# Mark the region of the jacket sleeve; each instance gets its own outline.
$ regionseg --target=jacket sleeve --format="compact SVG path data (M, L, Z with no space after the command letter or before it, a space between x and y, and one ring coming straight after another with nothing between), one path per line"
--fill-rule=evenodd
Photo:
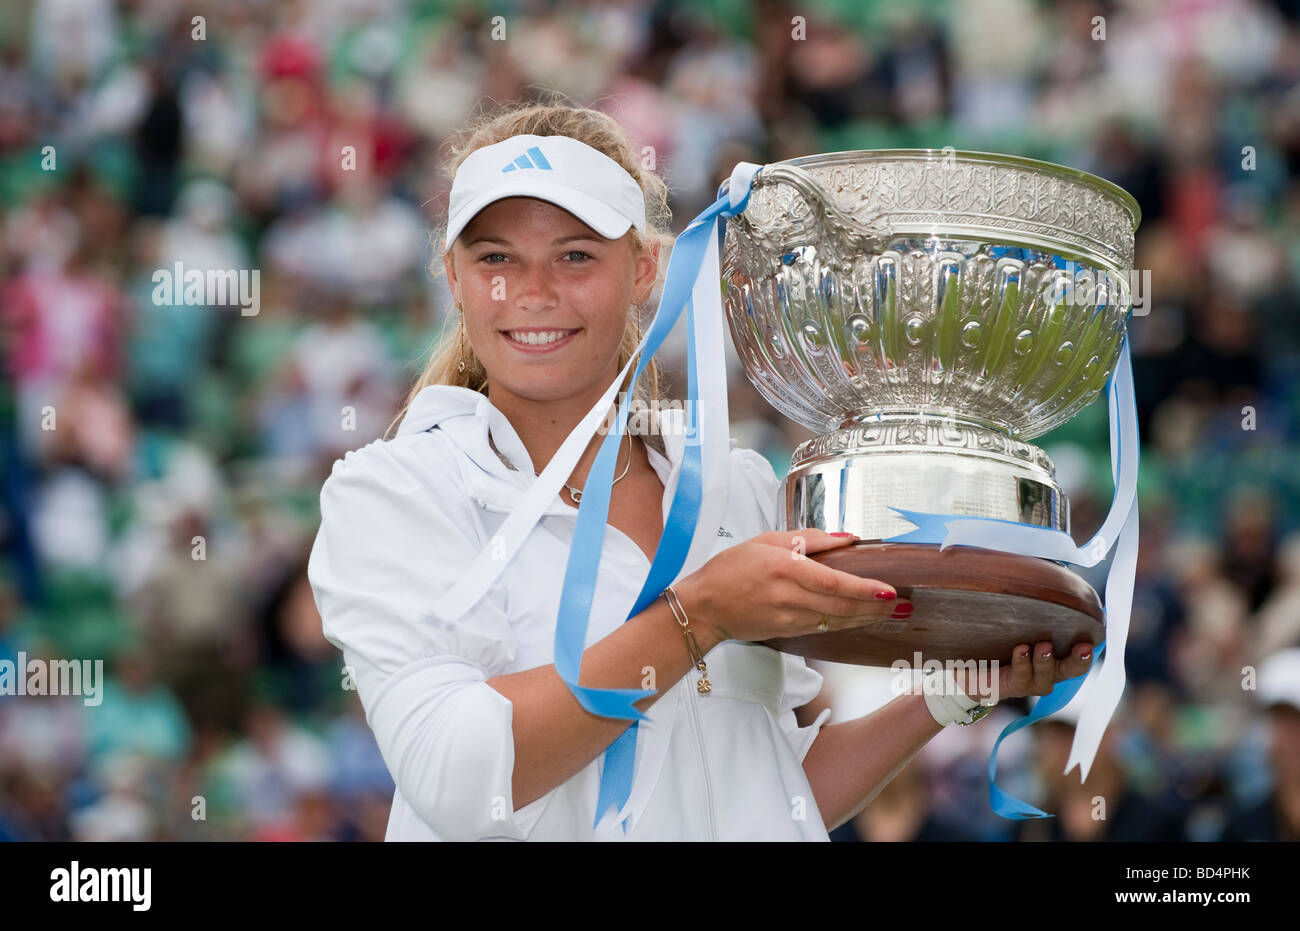
M810 702L820 694L823 684L823 675L808 666L803 657L783 653L785 683L778 723L799 760L803 761L822 727L831 716L831 708L824 708L813 722L804 728L799 725L794 710Z
M511 787L514 756L511 702L485 681L509 668L516 651L503 588L497 583L478 604L456 620L435 615L430 608L474 560L481 547L474 506L463 491L456 464L440 437L427 433L373 443L337 461L321 492L321 523L308 563L308 575L327 639L340 649L385 761L403 798L442 840L468 840L496 837L524 839L550 796L514 811ZM429 444L417 460L412 457L418 444ZM429 469L428 461L442 462L444 468Z
M819 696L823 683L822 675L808 666L802 657L783 653L784 680L783 695L778 723L801 763L821 728L830 716L831 708L824 709L813 723L805 727L800 727L793 711ZM752 489L762 520L762 530L771 530L777 527L777 509L781 506L779 498L780 483L770 462L766 457L752 449L738 448L731 453L737 458L741 471Z

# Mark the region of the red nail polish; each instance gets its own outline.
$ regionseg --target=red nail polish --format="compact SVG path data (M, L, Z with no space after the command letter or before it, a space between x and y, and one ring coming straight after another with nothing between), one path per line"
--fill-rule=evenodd
M1021 651L1020 656L1022 658L1027 658L1030 654L1029 648Z
M882 591L878 591L875 596L877 599L884 600L894 600L897 596L896 592Z
M845 537L856 538L856 535L848 532L834 532L829 534L836 537Z

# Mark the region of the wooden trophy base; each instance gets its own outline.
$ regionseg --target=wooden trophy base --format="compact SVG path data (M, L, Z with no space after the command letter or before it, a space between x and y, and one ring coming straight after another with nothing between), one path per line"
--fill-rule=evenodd
M942 551L938 545L892 543L860 543L808 556L837 570L888 583L915 605L912 614L904 620L890 619L887 614L857 627L763 641L775 649L809 658L849 664L889 667L896 659L915 665L917 652L923 660L983 660L1010 663L1015 645L1050 640L1058 657L1082 640L1096 645L1105 638L1104 613L1098 594L1086 581L1065 567L1049 560L960 545Z

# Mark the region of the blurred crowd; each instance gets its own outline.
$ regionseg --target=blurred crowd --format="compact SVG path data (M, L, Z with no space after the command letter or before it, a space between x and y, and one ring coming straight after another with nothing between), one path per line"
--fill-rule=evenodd
M382 839L393 787L336 650L323 638L304 564L318 523L318 490L336 457L381 436L443 327L449 296L429 271L429 234L446 210L440 146L481 108L557 92L615 115L668 178L679 231L735 165L843 149L948 145L1044 158L1099 173L1133 192L1143 210L1136 265L1152 272L1150 313L1130 321L1142 435L1141 549L1127 660L1130 687L1086 785L1060 774L1074 723L1064 716L1008 739L999 758L1003 787L1062 816L1048 821L1006 822L987 810L982 772L995 734L1028 706L1007 702L977 728L948 728L837 839L1275 839L1300 837L1300 694L1256 688L1252 671L1272 657L1283 681L1300 632L1300 4L1294 0L894 3L884 0L484 3L443 0L11 0L0 11L0 411L0 658L103 658L103 698L0 696L0 839ZM1038 441L1055 461L1079 540L1101 523L1111 491L1105 398ZM786 472L793 447L811 435L763 402L732 359L732 434ZM155 271L257 269L257 310L157 298ZM879 682L860 669L824 666L839 720L880 704ZM681 358L668 358L669 397L684 397Z

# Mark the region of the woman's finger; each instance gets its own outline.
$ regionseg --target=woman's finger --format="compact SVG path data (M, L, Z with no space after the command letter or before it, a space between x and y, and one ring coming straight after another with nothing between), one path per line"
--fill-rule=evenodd
M874 598L866 599L843 595L830 595L808 590L796 580L786 578L774 586L772 607L781 609L792 610L796 613L790 623L796 633L803 633L815 628L823 615L827 615L831 629L842 629L870 621L889 617L898 612L897 599L883 600ZM910 616L911 604L907 602L901 610L900 617Z
M1011 665L1000 674L1000 691L1008 697L1019 697L1027 694L1032 682L1032 662L1030 658L1031 648L1029 644L1018 644L1013 648Z
M897 598L897 592L894 587L880 580L862 577L809 560L796 567L790 576L807 591L818 594L866 600L890 601Z
M817 615L816 621L821 621L824 615L829 630L852 629L878 620L887 619L904 620L910 617L913 603L905 599L897 604L892 603L867 606L862 602L857 603L864 606L863 610L845 613L824 612Z
M1052 641L1042 641L1034 645L1033 654L1033 677L1032 694L1045 695L1051 691L1056 681L1057 665Z
M787 548L793 553L808 555L850 545L858 541L857 537L851 534L830 533L819 529L808 528L794 531L771 531L776 539L763 541Z
M859 538L851 534L835 534L811 528L791 531L781 531L773 530L765 531L752 537L748 542L758 543L775 546L788 551L797 556L851 544Z
M911 602L906 599L884 601L876 599L859 599L850 597L821 595L814 593L804 592L799 598L800 606L815 615L826 614L841 618L847 621L857 617L876 619L898 614L902 617L909 617L913 609Z
M1058 681L1075 678L1087 672L1091 665L1093 646L1090 642L1084 641L1074 645L1069 654L1062 658L1058 664L1056 676Z

